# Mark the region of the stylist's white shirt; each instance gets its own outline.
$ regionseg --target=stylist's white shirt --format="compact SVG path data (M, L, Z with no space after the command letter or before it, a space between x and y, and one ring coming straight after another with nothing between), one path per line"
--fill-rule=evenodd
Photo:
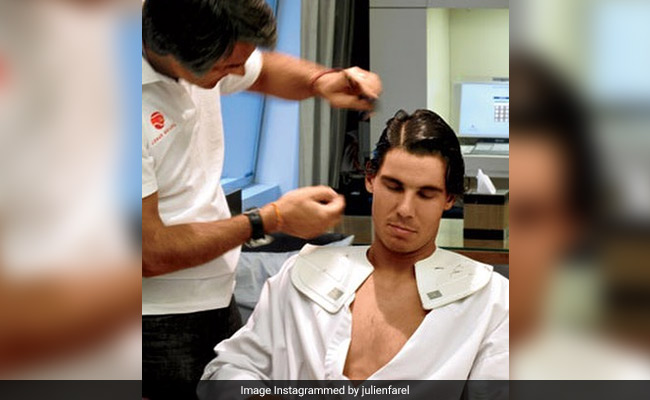
M229 75L221 80L214 89L206 90L190 84L182 80L177 81L156 72L146 60L142 60L142 198L158 192L160 217L165 225L213 221L230 218L230 214L224 193L220 183L224 157L224 141L220 102L220 95L247 89L257 80L262 67L261 53L255 50L245 64L245 76ZM142 315L186 313L228 307L234 288L234 272L241 249L237 248L203 265L151 278L143 278Z
M258 304L247 324L234 335L216 346L217 356L206 368L202 379L233 380L346 380L343 371L351 339L352 317L349 308L357 288L374 269L365 256L367 247L332 248L304 249L299 255L288 260L279 273L267 281ZM446 250L437 249L430 258L416 264L416 277L421 297L425 295L422 303L438 301L439 288L443 293L451 286L439 286L435 278L443 275L453 283L454 275L463 269L470 281L482 274L481 288L469 295L462 288L457 300L431 310L418 328L394 358L371 376L370 380L400 380L404 379L429 380L499 379L509 379L509 283L505 278L493 272L490 267ZM317 293L342 300L340 309L326 300L320 301ZM295 273L302 256L311 262L300 266L312 269L309 273ZM331 288L332 281L347 285L349 296ZM312 293L298 288L300 280L315 289ZM318 252L324 253L324 257L313 257ZM417 269L420 263L426 267Z

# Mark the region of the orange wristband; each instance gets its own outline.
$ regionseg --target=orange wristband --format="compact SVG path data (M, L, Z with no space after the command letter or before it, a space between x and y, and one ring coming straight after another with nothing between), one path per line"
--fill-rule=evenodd
M281 230L282 224L282 218L278 205L274 202L269 204L274 207L275 212L277 225L276 228L277 230Z

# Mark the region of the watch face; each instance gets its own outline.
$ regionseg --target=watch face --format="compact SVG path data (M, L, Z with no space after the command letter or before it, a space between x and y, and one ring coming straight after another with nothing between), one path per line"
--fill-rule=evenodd
M259 239L251 239L244 244L246 247L250 248L254 248L266 245L271 243L274 239L273 237L269 235L265 235L263 238Z

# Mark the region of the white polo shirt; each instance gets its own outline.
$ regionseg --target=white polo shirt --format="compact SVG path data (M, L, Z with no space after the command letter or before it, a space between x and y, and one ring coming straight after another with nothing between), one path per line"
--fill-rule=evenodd
M160 217L165 225L212 221L230 218L230 214L224 193L220 183L224 157L224 141L220 102L220 95L247 89L257 80L262 67L261 53L256 49L245 63L245 76L229 75L222 79L213 90L203 89L181 80L177 81L156 72L146 60L142 60L142 198L158 192ZM234 272L240 252L238 247L203 265L151 278L143 278L142 315L186 313L226 307L230 301L235 286Z

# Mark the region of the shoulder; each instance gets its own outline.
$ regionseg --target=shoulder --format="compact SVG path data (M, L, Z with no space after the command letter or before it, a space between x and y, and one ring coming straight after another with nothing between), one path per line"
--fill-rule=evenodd
M477 293L477 306L490 314L493 321L498 324L505 320L506 322L509 317L509 280L505 278L496 272L492 272L491 278L489 282L481 292Z
M422 273L418 278L418 284L424 309L436 309L448 306L454 306L454 313L461 313L475 322L476 331L480 331L479 326L484 326L485 332L497 332L501 335L508 330L509 316L509 280L494 271L492 266L450 251L438 249L436 257L431 257L428 262L421 266L422 272L426 269L426 273Z
M494 271L493 266L472 259L453 252L448 252L454 254L459 263L467 266L475 275L474 279L478 281L483 282L481 287L479 288L471 295L473 304L474 302L478 308L491 312L495 318L500 320L509 314L509 280L500 274Z
M494 272L491 265L485 264L451 251L438 248L430 257L416 263L415 270L418 288L424 309L435 309L464 299L482 294L494 285L494 279L497 286L502 283Z
M500 297L505 298L507 303L509 296L509 279L508 279L496 272L492 272L492 276L491 283L489 288L491 292Z
M288 260L280 273L275 278L282 287L292 287L330 313L336 313L344 306L373 271L373 267L366 259L367 246L326 247L307 245L296 255ZM438 248L431 257L416 263L415 270L418 290L424 309L438 308L465 299L470 298L483 304L487 302L497 304L502 308L508 308L508 280L493 271L493 267L453 252Z

